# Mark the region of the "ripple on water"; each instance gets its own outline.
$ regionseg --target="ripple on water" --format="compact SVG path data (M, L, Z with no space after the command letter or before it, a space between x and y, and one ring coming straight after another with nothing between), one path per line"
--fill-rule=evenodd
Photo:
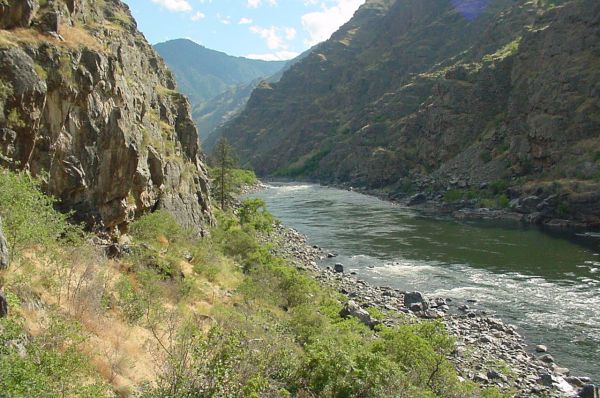
M357 271L362 279L406 290L420 290L429 295L452 298L455 305L474 299L470 306L495 313L508 323L516 324L531 343L548 345L560 365L568 367L576 374L585 374L598 378L600 371L597 367L600 357L600 252L545 234L537 230L486 224L451 222L444 219L423 218L411 210L355 193L305 184L286 184L260 193L275 216L287 224L307 234L310 241L340 255L326 263L342 262L348 270Z

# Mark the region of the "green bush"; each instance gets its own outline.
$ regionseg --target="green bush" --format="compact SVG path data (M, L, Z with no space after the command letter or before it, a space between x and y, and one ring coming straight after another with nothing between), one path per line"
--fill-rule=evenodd
M251 170L239 169L232 169L230 173L231 173L231 178L233 187L237 191L245 186L252 186L258 183L258 180L255 173Z
M448 203L452 203L457 202L461 200L465 200L477 198L480 194L477 192L472 190L458 189L452 189L445 192L443 196L444 201Z
M504 208L508 207L510 202L510 198L505 194L501 194L497 199L498 205L500 208Z
M142 216L131 224L130 231L133 238L133 254L132 259L138 270L151 269L166 278L177 278L181 275L180 264L183 257L183 252L191 248L193 242L190 234L180 226L170 214L164 211L159 211Z
M130 226L130 232L133 238L139 241L152 244L162 243L161 239L168 239L168 243L174 244L188 241L190 238L190 234L182 228L180 224L167 212L163 210L161 210L144 215L133 222Z
M16 173L0 168L0 216L2 217L4 232L9 244L11 257L19 256L24 249L32 246L53 247L60 238L68 238L73 239L82 234L78 227L70 225L67 221L68 215L56 211L57 200L44 194L41 189L41 181L33 178L24 173Z
M0 319L0 375L0 398L37 398L75 396L85 398L112 397L108 386L98 381L98 376L93 373L87 359L77 348L83 341L78 325L55 316L50 319L50 324L43 334L33 339L24 339L25 333L21 325L13 319ZM8 343L18 341L24 347L24 352L20 352Z
M253 198L255 199L247 199L243 201L239 210L239 214L240 224L244 227L250 227L256 231L270 233L272 229L273 219L272 215L267 211L265 202L261 199Z
M124 314L127 321L131 323L135 323L142 318L145 312L145 306L142 298L134 287L130 279L127 275L121 275L115 286L116 293L118 294L118 304Z

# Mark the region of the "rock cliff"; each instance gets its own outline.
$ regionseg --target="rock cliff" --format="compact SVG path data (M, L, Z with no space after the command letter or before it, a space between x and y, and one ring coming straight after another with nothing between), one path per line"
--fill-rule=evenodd
M553 201L553 207L542 216L548 219L567 218L583 224L600 224L600 2L593 0L550 1L500 0L367 0L350 21L305 59L286 72L279 83L260 85L254 92L245 111L220 131L236 147L242 161L252 164L260 174L312 178L328 183L343 183L362 188L384 190L394 197L422 192L438 197L449 188L475 189L499 181L506 182L510 199L532 195Z
M0 0L0 165L15 169L25 169L45 179L48 192L61 199L61 203L92 227L113 232L126 230L128 224L136 214L159 209L166 209L181 223L199 233L212 218L208 190L208 181L196 129L192 120L187 99L176 91L174 79L160 58L138 30L127 6L118 0Z

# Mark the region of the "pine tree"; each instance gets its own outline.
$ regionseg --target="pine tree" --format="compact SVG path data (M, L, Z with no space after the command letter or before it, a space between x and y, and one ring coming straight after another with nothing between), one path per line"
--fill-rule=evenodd
M214 183L214 193L220 204L221 209L225 210L227 201L231 196L233 188L232 179L232 169L235 164L233 150L227 139L221 138L218 142L213 152L213 158L214 168L216 173Z

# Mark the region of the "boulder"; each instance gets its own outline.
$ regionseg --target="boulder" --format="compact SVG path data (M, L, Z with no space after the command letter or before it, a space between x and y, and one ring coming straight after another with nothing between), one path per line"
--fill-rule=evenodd
M420 292L408 292L404 294L404 306L408 308L411 308L414 304L418 304L421 305L421 310L425 310L429 308L428 302L424 295Z
M537 196L526 196L528 197L519 198L514 200L510 202L509 206L515 211L523 214L527 214L536 212L538 207L544 200Z
M2 221L0 217L0 269L4 269L8 267L9 265L9 256L8 245L2 229Z
M419 193L417 194L412 196L409 200L407 204L408 206L412 206L421 204L427 201L427 196L423 193Z
M544 355L539 358L540 360L541 361L545 363L554 363L554 359L551 355L547 354L545 355Z
M2 291L0 291L0 318L3 318L8 316L8 303Z
M363 309L353 300L349 300L344 306L340 312L340 316L345 318L348 317L353 317L357 318L364 324L372 328L381 323L372 317L367 311Z
M586 384L579 393L578 397L581 398L600 398L600 394L597 386L590 384Z
M544 353L548 351L547 347L544 345L537 345L536 347L536 351L540 353Z
M336 263L334 266L334 272L338 273L342 273L344 272L344 268L343 264L339 263Z

